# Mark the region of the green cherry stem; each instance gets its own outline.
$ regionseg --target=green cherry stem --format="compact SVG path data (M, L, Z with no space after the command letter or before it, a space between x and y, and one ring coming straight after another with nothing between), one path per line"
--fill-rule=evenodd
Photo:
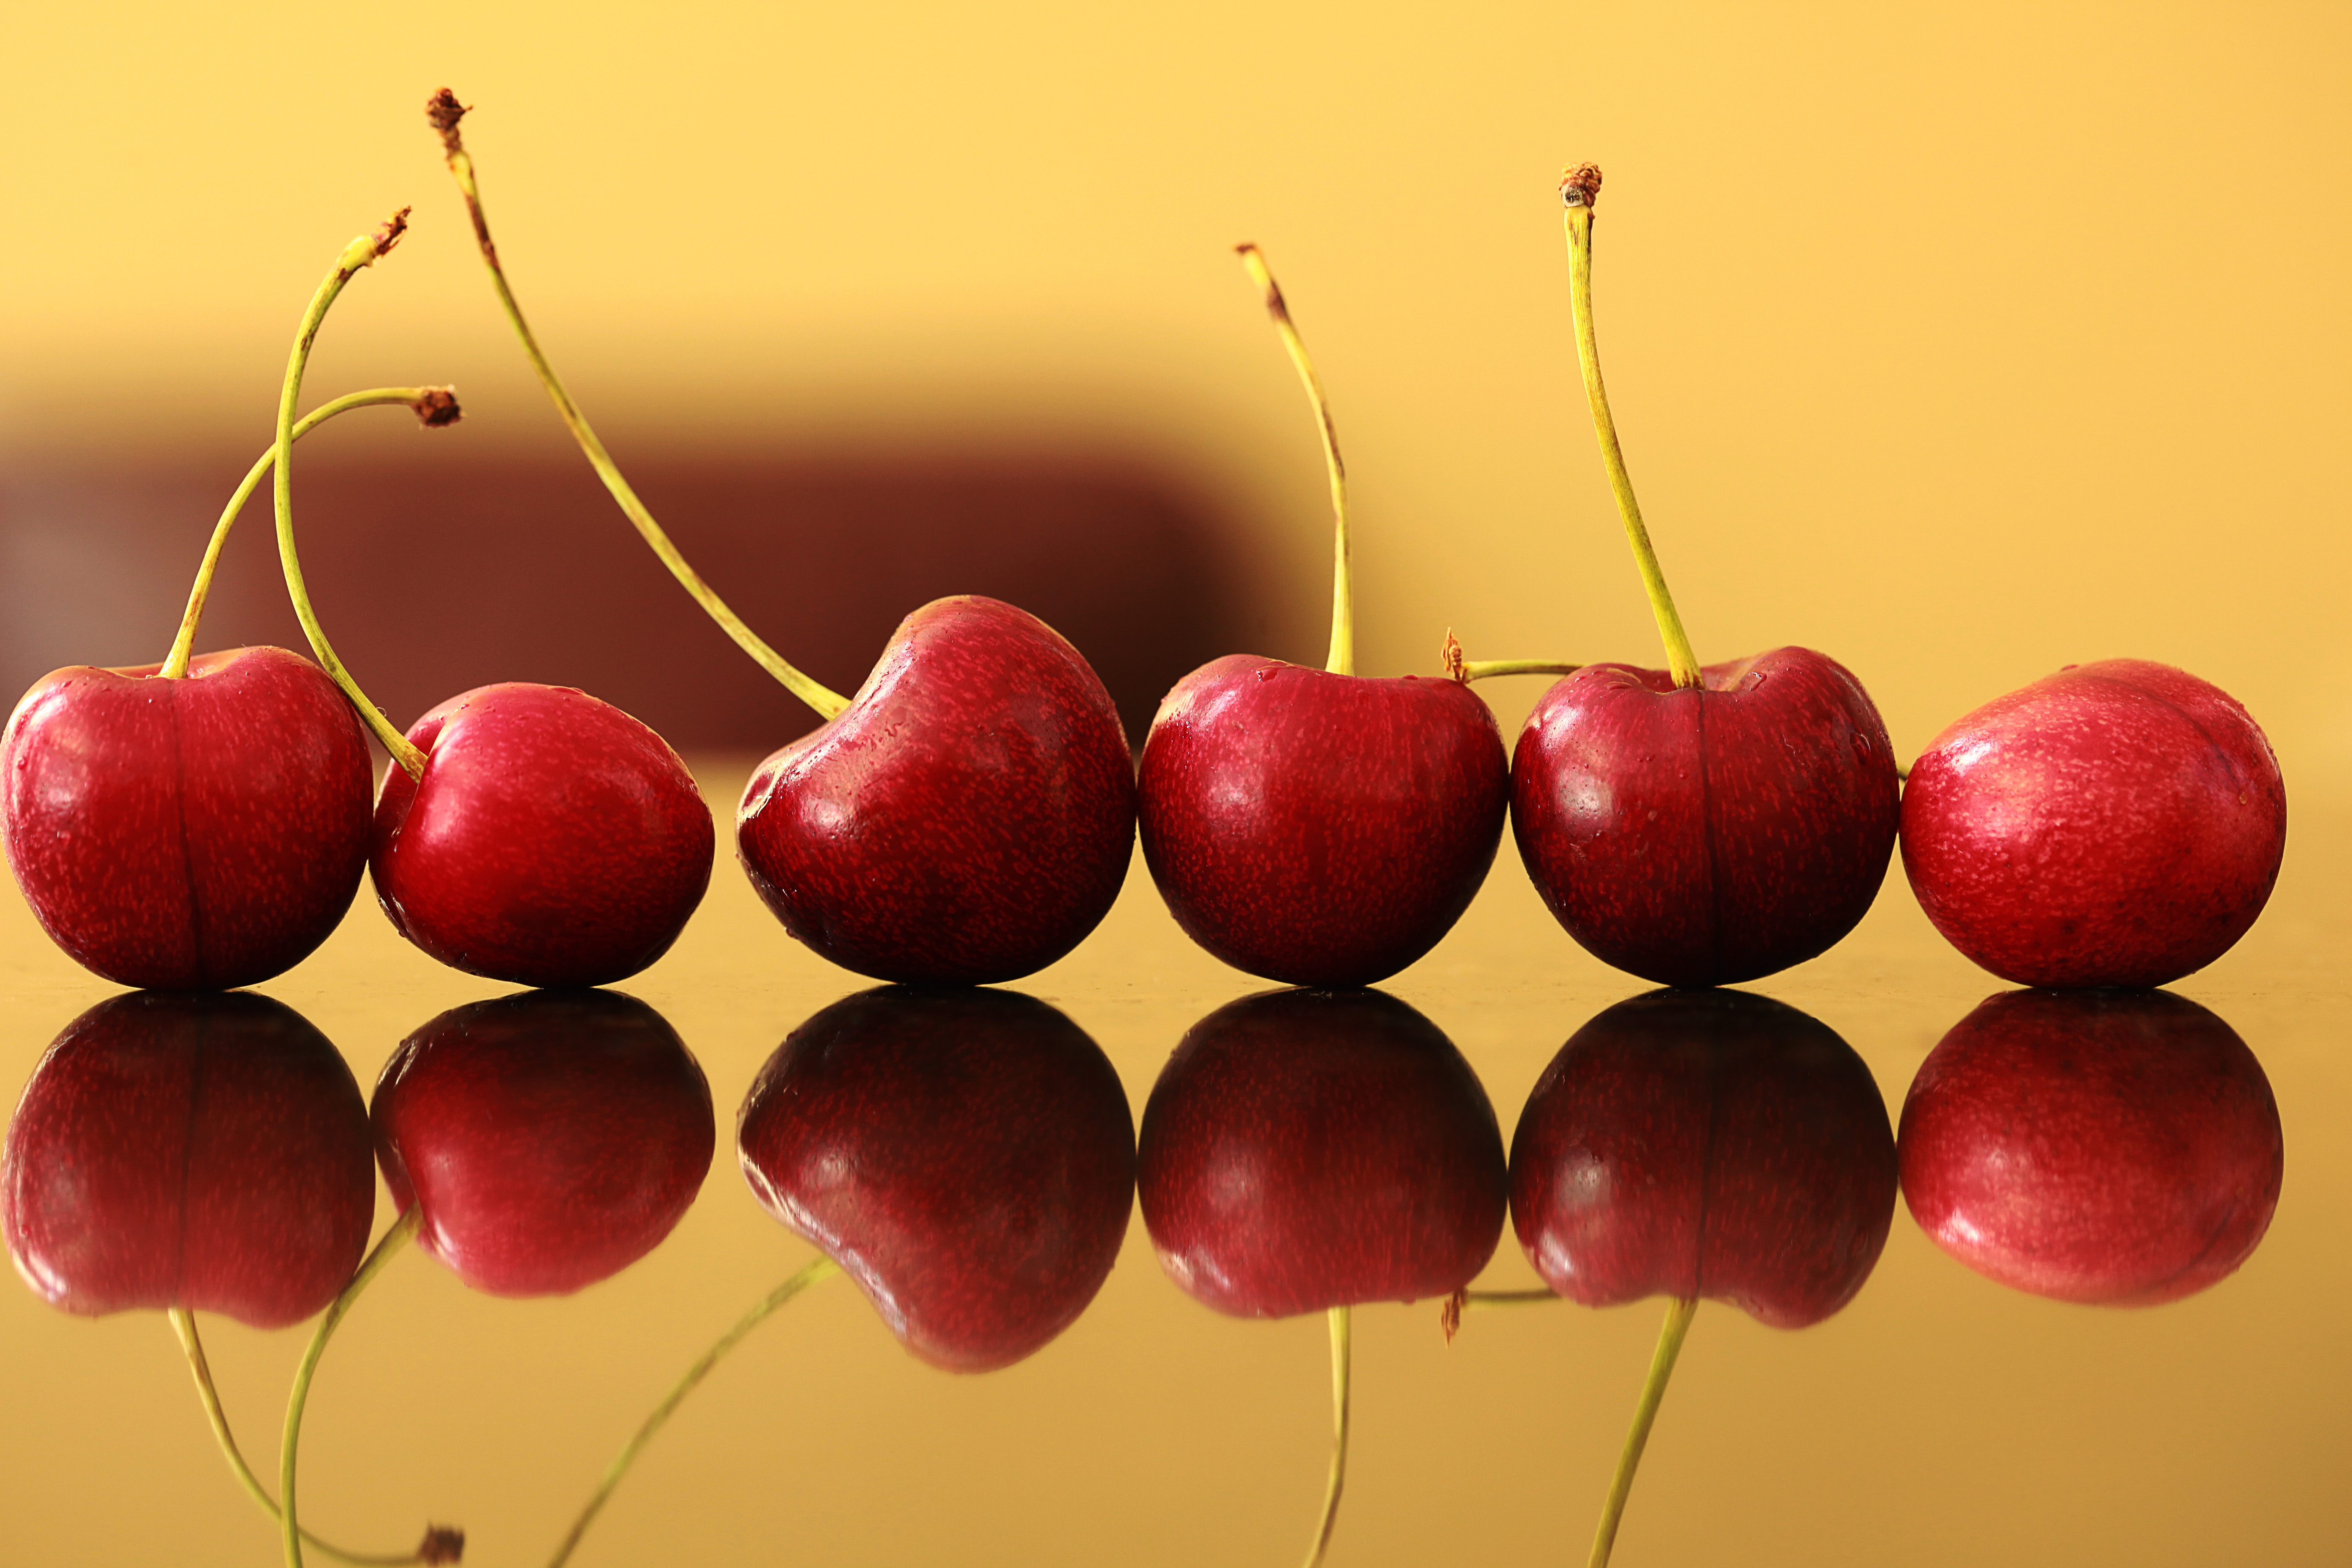
M183 1348L215 1436L237 1479L253 1500L274 1523L280 1520L280 1510L244 1457L230 1429L191 1310L175 1305L168 1310L168 1317ZM346 1551L306 1530L301 1532L307 1546L358 1568L407 1568L414 1564L443 1563L456 1560L445 1553L451 1532L443 1527L429 1526L422 1545L408 1553L363 1553Z
M1323 1505L1318 1531L1305 1563L1305 1568L1319 1568L1334 1530L1344 1482L1349 1443L1350 1403L1351 1309L1345 1304L1329 1308L1327 1313L1330 1342L1334 1425L1333 1442Z
M457 123L467 110L446 87L427 101L428 121L443 139L447 163L467 205L478 247L501 306L525 353L571 434L626 517L685 590L749 657L824 718L830 720L848 709L851 700L815 681L787 661L744 623L692 568L629 485L560 379L533 335L504 274L481 202L472 160L462 144Z
M1455 1291L1441 1307L1440 1321L1446 1341L1450 1343L1459 1331L1464 1312L1471 1308L1530 1305L1559 1301L1563 1299L1549 1289L1536 1289L1515 1290L1477 1291L1463 1289Z
M1700 679L1700 668L1673 602L1635 498L1610 409L1598 357L1591 299L1593 205L1602 179L1599 168L1587 163L1567 172L1560 187L1571 267L1571 303L1580 367L1607 473L1635 561L1664 642L1673 681L1677 688L1692 686Z
M274 466L277 451L274 442L257 459L233 494L215 524L193 585L182 622L169 655L158 673L163 679L184 679L191 662L194 640L220 555L234 524L255 489ZM383 387L346 395L313 410L296 424L291 434L297 441L325 422L352 409L379 405L405 405L415 410L426 428L440 427L457 423L462 415L453 387Z
M1669 1302L1631 1428L1624 1442L1596 1532L1588 1568L1606 1568L1630 1491L1667 1384L1698 1303L1696 1299L1675 1299Z
M696 1386L770 1314L803 1291L839 1272L838 1265L822 1257L803 1268L757 1303L688 1368L613 1460L550 1562L550 1568L562 1568L633 1463Z
M1335 534L1331 638L1326 669L1339 674L1354 674L1354 643L1350 542L1345 475L1328 405L1307 351L1287 310L1286 300L1256 245L1245 243L1234 247L1250 279L1261 289L1266 308L1310 401L1324 449L1335 519Z
M392 1226L363 1261L354 1277L324 1312L298 1366L289 1396L279 1455L279 1482L281 1542L287 1568L301 1568L304 1533L299 1527L297 1510L297 1463L301 1426L310 1386L322 1354L335 1330L359 1297L417 1231L422 1211L414 1205Z
M1539 660L1466 660L1461 643L1449 628L1441 654L1448 677L1463 684L1495 677L1530 674L1562 676L1575 673L1584 666L1562 662Z
M315 293L299 325L282 385L274 452L273 498L281 564L292 605L321 668L352 701L360 716L399 764L414 777L422 775L426 759L364 695L334 652L317 618L302 576L293 536L291 488L295 413L307 361L329 309L351 279L393 248L406 227L407 208L403 208L372 235L352 239Z

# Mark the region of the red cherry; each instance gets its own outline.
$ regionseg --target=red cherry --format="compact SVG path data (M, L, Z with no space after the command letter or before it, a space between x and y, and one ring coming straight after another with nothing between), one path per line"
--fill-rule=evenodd
M1901 829L1905 868L1928 918L1967 956L2004 979L2037 986L2154 986L2198 970L2225 952L2253 923L2276 881L2285 838L2285 789L2276 759L2258 725L2229 694L2183 671L2143 660L2108 660L2065 669L1989 703L1949 726L1914 766L1905 792Z
M969 595L935 601L906 617L847 710L765 760L748 784L736 822L740 861L757 890L791 933L827 960L864 974L898 982L984 984L1025 976L1071 951L1100 921L1117 896L1132 854L1136 799L1131 758L1115 706L1084 658L1042 621L1000 601Z
M571 688L510 682L476 689L443 702L406 732L428 760L422 778L389 768L376 808L370 867L383 908L404 935L437 960L470 973L535 986L591 986L637 973L669 949L707 889L716 840L710 815L683 763L656 733L618 709Z
M73 667L46 676L17 705L0 741L0 834L18 884L45 931L75 961L118 984L173 989L231 988L268 979L296 964L321 943L349 909L365 858L371 766L364 732L344 697L315 665L281 648L240 648L194 658L185 679L159 679L156 665L115 669Z

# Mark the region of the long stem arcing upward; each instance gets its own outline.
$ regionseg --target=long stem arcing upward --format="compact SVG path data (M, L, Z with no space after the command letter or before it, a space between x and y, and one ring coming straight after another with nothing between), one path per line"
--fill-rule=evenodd
M231 530L249 497L274 465L277 448L273 441L250 468L216 521L199 567L174 643L158 674L164 679L184 678L191 661L194 640L222 551ZM291 436L298 441L322 423L350 410L367 406L397 405L414 408L425 428L443 427L457 423L462 414L453 387L379 388L346 395L313 410L295 425Z
M1326 669L1341 674L1354 674L1354 645L1350 542L1345 474L1328 404L1306 347L1287 310L1284 296L1255 245L1244 243L1234 247L1251 280L1261 289L1266 308L1311 403L1325 453L1335 521L1334 562L1331 637Z
M1592 230L1593 206L1601 180L1598 167L1588 163L1568 171L1559 185L1571 263L1571 302L1580 367L1606 470L1642 579L1665 647L1671 677L1676 688L1692 686L1700 679L1700 668L1673 602L1635 498L1610 409L1598 358L1591 300Z
M315 293L299 325L282 384L274 451L273 495L281 565L294 608L320 666L352 702L360 716L412 778L422 774L425 761L424 753L403 735L357 686L325 637L304 584L293 537L291 489L295 412L308 358L328 310L352 278L393 248L405 229L407 208L403 208L372 235L352 239Z
M1349 1444L1350 1404L1351 1310L1345 1304L1328 1309L1328 1322L1330 1343L1334 1423L1334 1434L1325 1496L1318 1531L1306 1560L1305 1568L1318 1568L1326 1553L1334 1529L1344 1482Z
M329 1341L357 1299L415 1234L421 1220L421 1208L412 1206L383 1236L321 1318L301 1358L290 1389L281 1439L279 1479L281 1543L287 1568L301 1568L304 1534L299 1529L297 1510L297 1461L302 1423L310 1384ZM456 1532L457 1546L462 1550L463 1532Z
M735 1325L690 1365L614 1459L551 1558L549 1568L562 1568L633 1463L686 1398L711 1370L771 1313L805 1289L840 1271L831 1258L820 1258L801 1269L754 1305Z
M239 1483L273 1523L281 1521L280 1509L246 1460L231 1431L191 1310L176 1305L167 1310L169 1320L182 1345L214 1435ZM341 1548L306 1529L300 1532L307 1546L357 1568L406 1568L458 1562L462 1548L463 1531L431 1524L418 1548L406 1553L361 1553Z
M462 143L457 124L467 110L446 87L427 100L428 121L443 139L447 164L460 190L498 299L529 361L576 443L630 521L686 591L747 655L824 718L832 719L847 709L849 700L817 682L786 660L745 624L693 569L628 484L539 346L506 278L487 222L471 159Z
M1630 1491L1667 1384L1697 1305L1696 1298L1675 1299L1669 1302L1631 1428L1623 1445L1595 1536L1588 1568L1606 1568Z

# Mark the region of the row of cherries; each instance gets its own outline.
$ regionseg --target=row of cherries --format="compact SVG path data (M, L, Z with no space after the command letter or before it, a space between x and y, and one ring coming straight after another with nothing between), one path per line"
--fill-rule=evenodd
M457 124L466 111L445 89L428 105L503 306L563 418L631 521L706 609L824 721L758 767L736 813L740 863L789 932L836 964L887 982L982 984L1019 979L1069 952L1108 911L1137 840L1177 922L1209 952L1255 975L1307 986L1372 984L1427 953L1465 910L1493 864L1507 813L1531 879L1566 930L1602 960L1657 984L1705 987L1759 978L1827 951L1870 907L1896 846L1929 917L1964 952L2007 979L2043 986L2156 986L2209 963L2248 930L2272 890L2284 848L2284 784L2262 731L2228 694L2176 668L2131 659L2072 668L1960 719L1900 782L1884 722L1861 684L1835 660L1797 647L1703 668L1691 651L1633 496L1593 349L1590 289L1595 168L1564 181L1578 351L1607 468L1668 650L1668 668L1467 660L1450 646L1451 679L1357 677L1344 472L1311 362L1258 250L1241 251L1316 407L1337 513L1333 638L1326 669L1233 655L1186 676L1164 700L1136 763L1114 707L1085 658L1035 617L984 597L941 599L909 615L854 697L829 691L782 659L696 575L635 497L552 372L507 288ZM446 388L357 393L295 419L308 350L341 289L400 239L405 214L346 249L305 313L281 397L277 436L217 526L173 654L158 668L58 670L24 697L0 739L0 837L28 903L56 942L96 973L133 986L226 989L269 978L308 955L347 912L364 867L396 928L439 961L533 987L609 984L644 969L671 946L706 890L716 843L711 816L677 755L643 723L575 689L509 682L459 694L400 733L363 695L326 641L301 580L291 521L292 446L302 431L352 406L406 403L434 425L457 416ZM319 663L271 647L193 657L192 641L218 548L244 498L270 476L286 581ZM1570 672L1536 706L1511 756L1471 679L1534 670ZM369 729L394 759L372 808Z
M1448 1298L1448 1333L1465 1308L1517 1297L1470 1292L1510 1215L1524 1252L1552 1292L1589 1305L1712 1297L1780 1328L1818 1323L1858 1293L1886 1241L1898 1178L1914 1215L1948 1253L2002 1283L2064 1300L2155 1303L2201 1290L2239 1268L2263 1237L2280 1194L2284 1144L2268 1079L2236 1033L2207 1009L2164 992L1997 994L1951 1029L1916 1073L1895 1136L1868 1068L1835 1032L1791 1006L1736 991L1662 991L1613 1005L1577 1031L1542 1074L1519 1116L1507 1163L1494 1110L1471 1067L1427 1017L1379 991L1277 991L1227 1004L1192 1027L1152 1087L1138 1138L1120 1079L1088 1036L1045 1003L995 989L881 988L831 1005L797 1028L760 1071L738 1114L738 1157L758 1201L854 1278L911 1352L950 1371L991 1371L1034 1354L1090 1304L1120 1251L1135 1194L1167 1276L1220 1312L1268 1319L1372 1301ZM72 1023L33 1074L0 1155L0 1224L19 1272L47 1300L75 1313L172 1308L205 1378L190 1311L216 1311L264 1328L296 1323L348 1294L373 1223L374 1163L421 1245L471 1287L506 1297L571 1292L617 1272L664 1239L698 1193L715 1148L711 1095L695 1058L657 1012L617 993L531 992L453 1009L408 1037L383 1069L369 1108L338 1050L291 1008L252 994L116 995Z

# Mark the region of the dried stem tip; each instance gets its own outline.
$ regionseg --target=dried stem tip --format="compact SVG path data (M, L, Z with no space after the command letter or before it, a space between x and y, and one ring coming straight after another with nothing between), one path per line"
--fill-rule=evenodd
M427 121L442 138L446 151L450 156L462 152L462 142L458 129L459 121L471 107L460 104L452 90L445 87L427 100Z
M1602 181L1601 170L1595 164L1584 163L1564 170L1559 186L1559 192L1563 205L1570 207L1594 207Z
M1449 1344L1458 1333L1467 1299L1467 1289L1459 1289L1447 1298L1441 1310L1440 1321L1445 1340Z
M431 387L424 389L424 395L414 406L424 426L429 428L445 427L457 423L463 416L454 387Z
M434 1565L459 1563L462 1560L466 1537L463 1529L432 1524L427 1530L416 1554L416 1561L421 1563Z
M412 208L404 205L373 231L371 240L375 255L381 257L394 248L408 226L408 216Z
M1442 650L1442 658L1448 675L1456 682L1466 683L1468 679L1465 667L1465 662L1464 650L1453 629L1448 627ZM1454 1320L1458 1322L1459 1310L1457 1306L1454 1310ZM1452 1331L1449 1328L1448 1338L1452 1338Z

